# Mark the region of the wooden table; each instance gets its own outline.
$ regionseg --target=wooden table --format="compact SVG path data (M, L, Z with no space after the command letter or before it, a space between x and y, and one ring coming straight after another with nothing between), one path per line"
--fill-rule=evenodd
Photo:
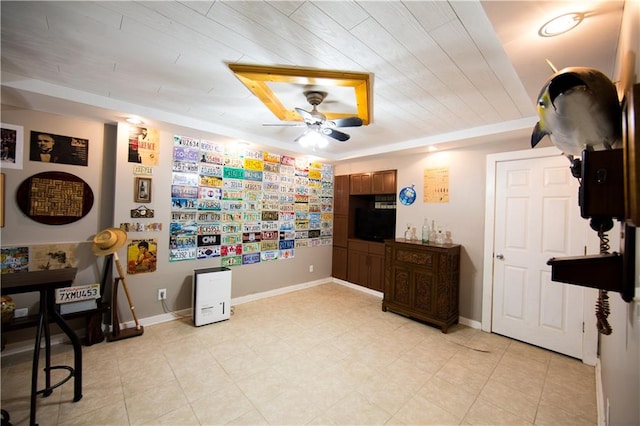
M1 280L1 289L2 295L36 292L40 293L39 309L32 367L30 411L30 425L36 425L36 398L39 393L46 397L55 389L74 377L74 403L82 399L82 353L80 340L55 307L55 289L70 286L75 278L78 268L66 268L64 269L4 274ZM74 352L74 366L51 366L51 344L49 324L50 320L54 321L69 338L72 344ZM44 333L45 342L45 388L38 390L38 369L41 341ZM51 385L51 373L52 369L64 369L69 371L69 375L58 383Z

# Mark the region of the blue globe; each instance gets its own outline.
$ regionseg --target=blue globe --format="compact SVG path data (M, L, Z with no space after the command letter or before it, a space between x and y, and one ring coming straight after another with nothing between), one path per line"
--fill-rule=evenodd
M414 185L409 186L411 187L403 187L399 193L399 198L401 203L405 205L410 205L414 203L416 198L416 192L414 189Z

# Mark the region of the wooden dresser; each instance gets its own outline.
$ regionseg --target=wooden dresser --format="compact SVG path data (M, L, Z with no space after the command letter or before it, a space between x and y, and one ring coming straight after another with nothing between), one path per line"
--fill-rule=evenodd
M383 311L390 311L440 327L443 333L447 332L449 326L458 323L459 315L459 283L460 245L452 244L423 244L419 241L398 239L385 241L384 296L382 306Z

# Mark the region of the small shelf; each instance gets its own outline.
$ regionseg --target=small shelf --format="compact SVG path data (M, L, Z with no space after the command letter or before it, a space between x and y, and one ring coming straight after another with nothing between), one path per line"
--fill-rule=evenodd
M621 294L622 299L628 303L633 300L635 291L634 279L635 261L635 228L626 224L625 228L623 245L624 249L622 253L616 253L558 258L551 258L546 263L552 267L552 281L617 292Z
M38 315L29 315L25 317L14 318L7 322L2 322L2 333L33 327L37 326ZM87 322L86 326L87 328L87 336L89 336L90 318L104 313L110 310L108 305L103 304L94 309L64 314L60 315L66 320L70 320L80 318L85 318ZM84 343L88 346L98 341L88 341ZM98 322L101 326L102 321Z

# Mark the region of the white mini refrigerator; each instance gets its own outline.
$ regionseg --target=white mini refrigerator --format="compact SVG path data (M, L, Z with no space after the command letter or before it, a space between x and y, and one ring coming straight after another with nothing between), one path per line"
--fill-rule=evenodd
M192 282L193 321L195 326L199 326L221 321L226 320L230 318L231 284L231 269L224 267L214 267L212 268L203 268L194 270Z

